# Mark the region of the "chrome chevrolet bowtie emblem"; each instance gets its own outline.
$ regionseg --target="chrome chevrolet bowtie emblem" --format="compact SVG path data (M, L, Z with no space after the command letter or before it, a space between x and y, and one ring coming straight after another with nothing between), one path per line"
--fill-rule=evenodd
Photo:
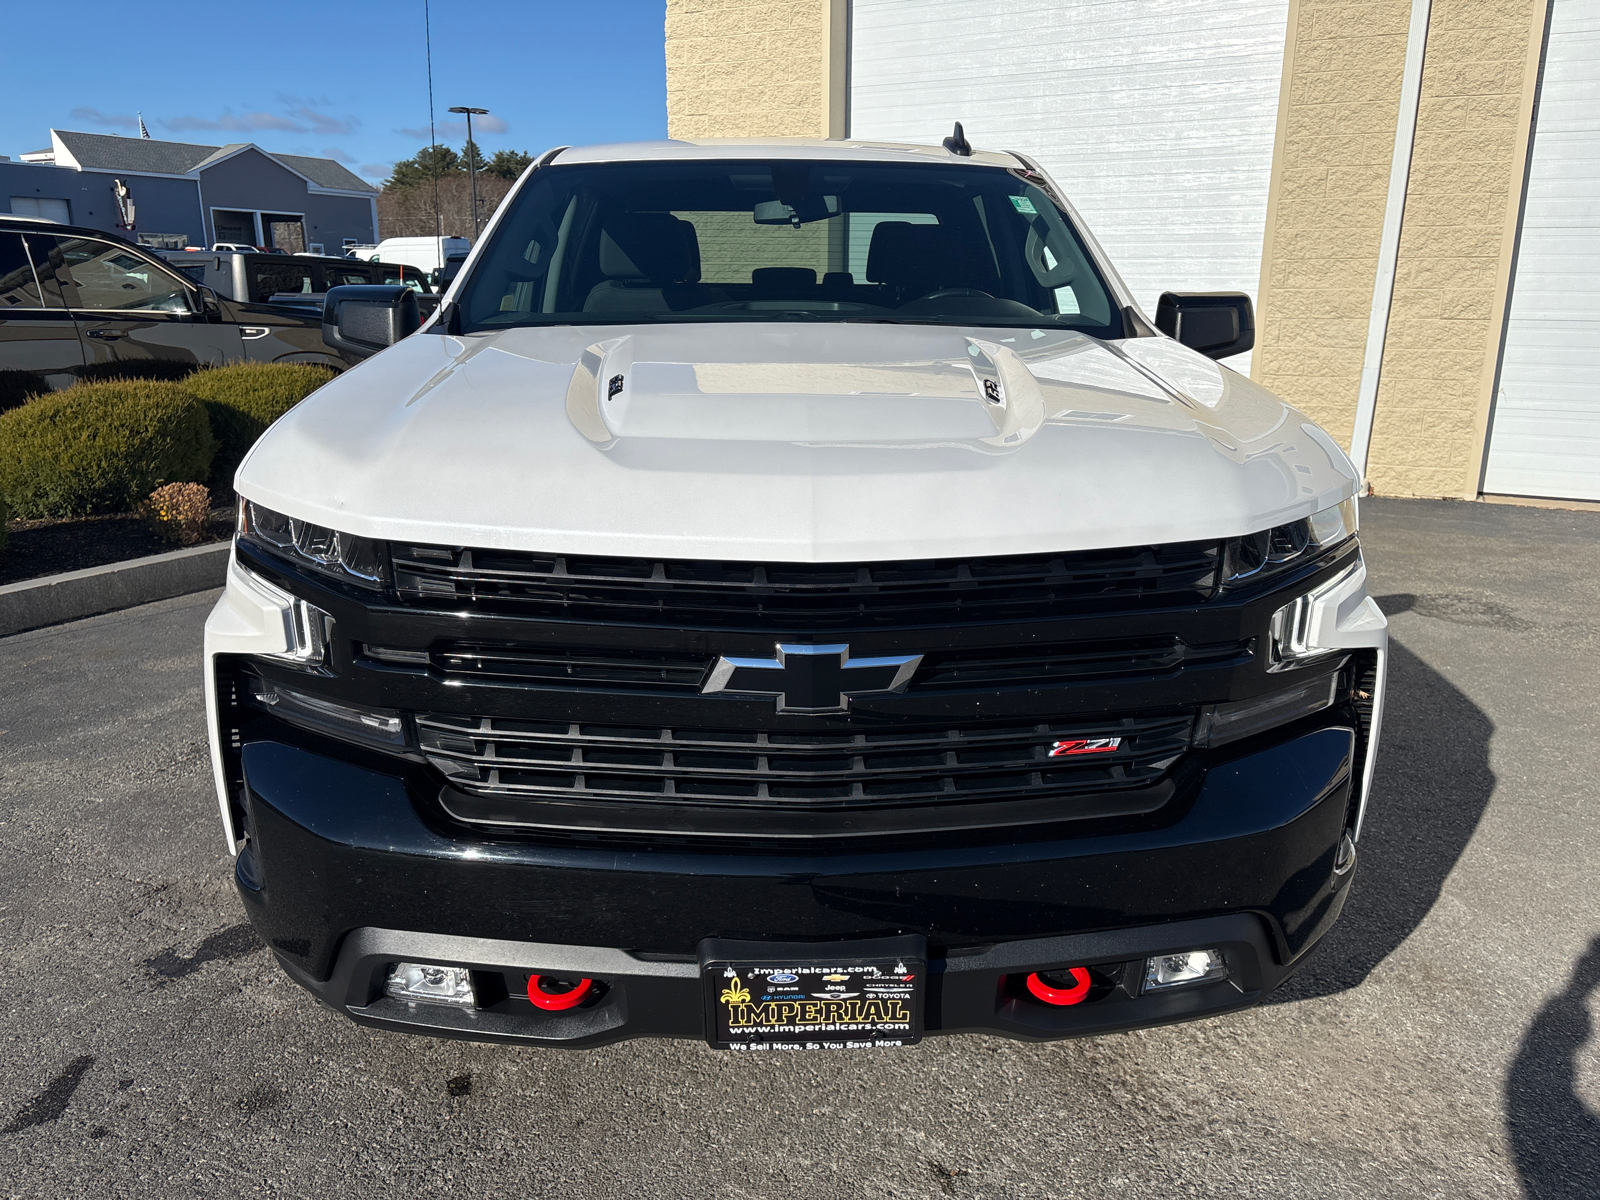
M848 711L850 696L902 691L921 662L921 655L851 659L848 645L777 645L774 658L719 657L702 689L703 693L734 693L775 697L778 713L834 713Z

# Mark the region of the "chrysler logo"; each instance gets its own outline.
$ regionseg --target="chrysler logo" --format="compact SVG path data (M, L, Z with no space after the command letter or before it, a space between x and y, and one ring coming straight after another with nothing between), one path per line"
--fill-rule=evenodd
M775 697L778 713L837 713L848 711L850 696L902 691L921 662L921 655L851 659L848 645L777 645L774 658L719 657L702 689L703 693L732 693Z

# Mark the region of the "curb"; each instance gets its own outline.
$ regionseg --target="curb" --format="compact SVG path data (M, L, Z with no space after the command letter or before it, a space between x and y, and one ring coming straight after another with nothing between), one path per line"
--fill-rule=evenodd
M29 630L223 586L232 540L0 586L0 637Z

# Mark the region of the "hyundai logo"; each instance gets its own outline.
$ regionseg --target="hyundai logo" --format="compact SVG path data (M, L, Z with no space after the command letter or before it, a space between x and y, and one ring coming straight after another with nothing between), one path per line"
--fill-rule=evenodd
M846 712L852 696L903 691L923 658L919 655L851 659L848 645L776 645L774 658L719 657L701 691L706 694L727 693L775 697L779 713L813 714Z

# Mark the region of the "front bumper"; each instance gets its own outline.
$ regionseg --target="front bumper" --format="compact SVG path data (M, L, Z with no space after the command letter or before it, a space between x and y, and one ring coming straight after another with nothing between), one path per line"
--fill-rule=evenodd
M207 625L207 699L219 802L241 893L254 925L290 974L322 1000L362 1023L444 1036L577 1047L641 1036L706 1037L701 968L709 941L806 943L829 959L859 940L913 938L928 964L927 1034L982 1031L1038 1040L1183 1020L1250 1005L1279 986L1338 917L1346 895L1381 722L1386 642L1384 623L1359 574L1326 606L1324 642L1370 655L1366 715L1348 704L1217 749L1192 751L1171 773L1172 798L1145 816L934 837L780 844L690 837L488 831L455 823L439 804L440 780L421 764L327 740L264 715L223 735L217 699L218 658L280 653L292 646L293 619L234 562L228 587ZM508 980L507 1001L466 1010L393 1002L382 993L387 966L398 961L460 965ZM1150 955L1204 948L1222 949L1230 978L1163 993L1142 995L1137 970ZM1117 985L1076 1007L1048 1007L1017 991L1026 974L1069 966L1105 967ZM599 978L606 990L594 1001L554 1014L513 1002L517 972Z
M459 838L433 821L425 805L398 775L326 756L291 739L249 742L242 748L252 838L235 871L251 920L291 975L325 1002L362 1023L444 1036L577 1047L641 1036L705 1037L700 975L703 942L717 938L815 943L820 957L853 940L907 935L922 940L930 965L925 1029L929 1034L980 1031L1033 1040L1074 1036L1205 1016L1254 1003L1282 982L1339 915L1353 871L1338 857L1350 825L1354 730L1329 722L1209 764L1175 820L1158 828L1096 836L870 852L790 854ZM527 1003L470 1011L401 1003L382 995L386 966L402 960L601 979L607 988L597 1004L546 1014ZM1034 970L1127 963L1122 985L1090 1004L1055 1009L1016 994L1015 980ZM1136 967L1149 955L1203 947L1223 949L1231 978L1163 994L1139 995Z

